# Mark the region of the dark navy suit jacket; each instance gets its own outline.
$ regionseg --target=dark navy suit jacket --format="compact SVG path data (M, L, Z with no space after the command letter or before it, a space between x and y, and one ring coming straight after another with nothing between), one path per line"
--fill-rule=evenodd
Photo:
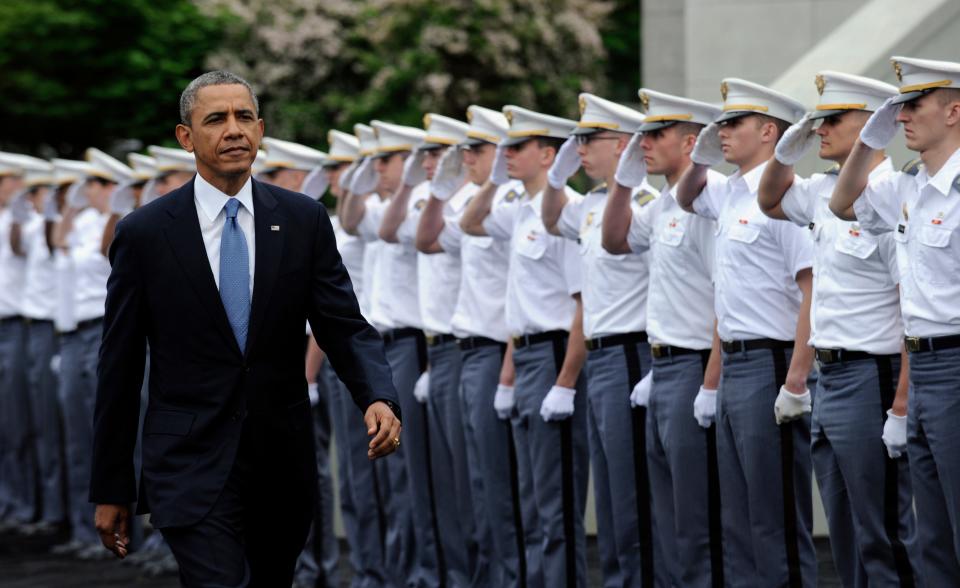
M118 224L110 253L111 266L99 361L90 501L100 504L129 504L139 500L139 512L151 512L156 527L191 525L201 519L215 503L234 464L243 429L249 445L272 465L270 485L305 490L316 478L311 412L304 375L304 328L308 319L318 343L362 411L376 400L388 400L399 418L397 398L379 334L363 319L347 272L341 261L328 215L320 204L303 195L253 181L256 262L247 347L242 352L231 329L205 252L194 197L194 181L131 213ZM138 498L133 461L147 342L150 356L149 396L142 436L142 472Z

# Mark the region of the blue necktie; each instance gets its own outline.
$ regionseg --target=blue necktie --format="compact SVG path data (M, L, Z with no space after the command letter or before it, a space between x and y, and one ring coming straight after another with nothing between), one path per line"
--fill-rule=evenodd
M225 205L226 217L221 239L219 277L220 294L228 319L241 351L245 351L246 341L248 333L250 308L249 259L247 246L244 234L237 221L238 210L241 205L237 198L230 198Z

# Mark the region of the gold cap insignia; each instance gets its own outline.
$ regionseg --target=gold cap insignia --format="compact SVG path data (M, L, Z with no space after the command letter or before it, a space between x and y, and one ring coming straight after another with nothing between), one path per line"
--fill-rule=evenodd
M466 113L467 122L472 124L473 116L473 111L469 109L468 109Z
M587 102L586 98L582 97L580 97L579 102L579 111L581 116L583 115L587 106Z
M423 118L423 125L425 129L429 127L431 123L431 115L429 114L425 114Z
M826 84L825 80L823 76L818 73L815 78L815 82L817 90L819 95L822 95L825 88Z
M373 127L373 133L375 138L379 139L380 131L379 133L379 128L375 127Z
M645 112L649 110L649 97L646 92L641 92L639 97L643 108Z
M332 145L333 141L333 135L332 131L328 131L327 136L327 140L328 144Z
M726 101L729 89L726 80L721 83L720 89L721 95L723 100Z
M513 124L513 112L512 110L508 110L505 114L505 116L509 124Z
M897 61L891 60L896 76L899 82L902 82L902 69L901 64Z

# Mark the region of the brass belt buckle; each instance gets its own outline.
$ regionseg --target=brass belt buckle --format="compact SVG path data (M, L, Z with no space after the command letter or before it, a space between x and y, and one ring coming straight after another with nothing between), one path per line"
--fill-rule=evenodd
M523 336L518 335L513 337L513 339L514 347L520 347L523 341Z
M659 344L651 345L651 355L655 358L663 358L666 354L666 350L665 346Z
M433 346L438 338L434 335L427 335L426 339L429 346Z
M595 349L595 344L593 339L586 339L584 340L585 348L589 351L591 351Z
M917 337L905 337L905 344L908 352L919 352L921 348L921 338Z

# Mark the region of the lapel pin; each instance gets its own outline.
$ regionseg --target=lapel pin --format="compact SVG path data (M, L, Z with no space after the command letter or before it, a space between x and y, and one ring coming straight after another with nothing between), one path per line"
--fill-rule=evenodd
M270 228L271 232L272 231L278 232L280 230L280 226L278 225L271 225Z

